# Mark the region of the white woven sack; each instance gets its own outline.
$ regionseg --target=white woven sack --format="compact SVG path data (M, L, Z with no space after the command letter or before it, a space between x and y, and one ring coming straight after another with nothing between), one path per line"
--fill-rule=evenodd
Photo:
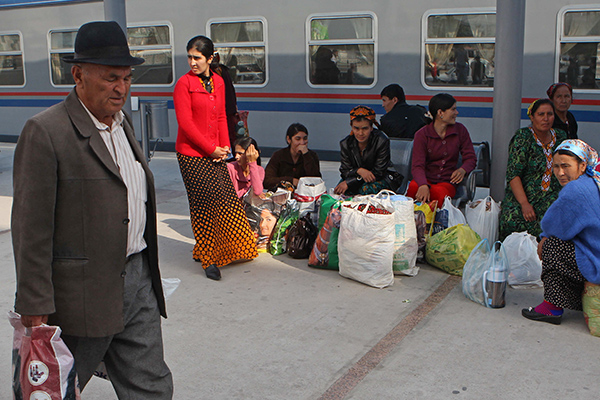
M378 288L384 288L393 284L394 278L392 270L395 236L395 211L389 201L377 200L371 197L361 197L358 201L342 202L340 228L338 240L339 268L340 275L366 284ZM386 209L391 214L372 214L366 213L370 205ZM364 211L358 211L358 205L365 204Z

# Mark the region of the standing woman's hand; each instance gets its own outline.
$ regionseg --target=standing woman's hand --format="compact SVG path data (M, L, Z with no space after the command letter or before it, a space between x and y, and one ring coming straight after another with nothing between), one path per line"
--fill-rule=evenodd
M248 163L256 162L259 156L259 152L256 149L253 144L249 144L251 145L246 149L245 154Z
M536 215L533 206L528 202L527 202L521 205L521 207L523 216L526 221L531 222L536 220Z
M229 148L228 146L222 147L217 146L213 152L210 156L213 160L214 161L221 161L225 159L229 152Z

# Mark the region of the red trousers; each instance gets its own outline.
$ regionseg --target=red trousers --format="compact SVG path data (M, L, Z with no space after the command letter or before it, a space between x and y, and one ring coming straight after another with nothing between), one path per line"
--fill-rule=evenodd
M430 184L430 201L436 200L438 201L437 206L439 208L443 207L443 203L446 196L453 198L456 193L456 188L453 184L446 182L442 182L435 184ZM409 185L406 196L414 199L418 189L418 185L413 179Z

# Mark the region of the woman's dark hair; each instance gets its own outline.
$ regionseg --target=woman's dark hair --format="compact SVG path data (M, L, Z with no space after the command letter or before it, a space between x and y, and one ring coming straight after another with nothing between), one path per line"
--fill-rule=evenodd
M256 141L256 140L250 137L242 137L244 138L240 138L236 139L233 145L233 152L235 152L235 148L239 145L241 147L245 150L247 150L250 145L254 145L255 149L259 152L259 156L257 159L257 163L260 167L261 163L260 150Z
M449 109L456 103L456 99L451 95L447 93L439 93L431 98L429 102L429 110L434 122L436 119L438 110L445 111Z
M214 53L214 45L211 39L207 37L199 35L201 36L196 36L189 40L186 47L186 51L190 52L189 51L194 48L204 56L208 60Z
M530 107L528 111L528 116L530 116L534 115L537 110L542 105L547 104L551 106L554 114L555 112L555 108L553 103L552 100L545 98L541 99L539 99L533 102Z
M583 160L578 156L572 152L568 150L564 149L560 149L555 152L555 154L557 154L564 155L572 157L576 159L579 165L586 162Z
M308 135L309 133L307 129L303 124L297 123L292 123L288 128L286 134L286 138L289 138L291 142L293 136L300 132L304 132Z

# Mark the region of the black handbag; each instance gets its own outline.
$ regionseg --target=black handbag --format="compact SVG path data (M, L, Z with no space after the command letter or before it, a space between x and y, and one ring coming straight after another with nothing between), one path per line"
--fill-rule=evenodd
M298 259L308 258L318 235L318 230L310 219L310 214L307 214L296 221L293 226L289 229L287 237L287 252L290 257Z
M389 186L392 191L396 192L403 182L404 176L396 171L397 170L389 169L386 173L384 179Z

